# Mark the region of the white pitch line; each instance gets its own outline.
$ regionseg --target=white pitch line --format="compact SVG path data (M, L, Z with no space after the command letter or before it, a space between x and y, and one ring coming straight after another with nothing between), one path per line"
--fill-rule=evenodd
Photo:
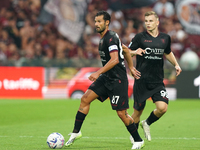
M164 139L175 140L173 139L182 140L200 140L200 138L193 137L189 138L185 137L175 138L168 138L162 137L158 137L156 138L151 138L154 139L162 139L160 140ZM83 137L81 138L86 138L99 139L130 139L127 137L128 138L120 137Z
M189 137L176 137L178 138L173 137L169 138L163 137L154 137L156 138L151 138L153 139L168 140L175 140L173 139L180 140L200 140L200 138L193 137L187 138ZM84 136L81 138L94 139L126 139L124 140L129 139L129 137L125 138L126 137L84 137ZM0 138L8 138L12 137L21 138L35 138L33 137L42 138L48 138L44 136L1 136L0 134Z

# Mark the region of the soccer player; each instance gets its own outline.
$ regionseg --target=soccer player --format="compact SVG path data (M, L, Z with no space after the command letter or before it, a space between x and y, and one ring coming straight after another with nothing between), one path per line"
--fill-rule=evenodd
M131 56L135 55L134 50L144 50L143 55L136 55L136 68L141 74L140 79L136 79L134 85L134 111L132 117L138 129L138 126L140 121L140 117L145 107L146 101L150 96L155 104L156 109L152 111L147 119L140 122L140 124L148 141L151 141L150 129L150 125L158 120L167 111L168 105L168 97L163 80L164 76L163 65L164 64L163 59L163 55L165 55L166 59L175 67L176 71L176 76L178 76L182 71L173 53L170 48L171 42L170 36L164 33L159 32L158 27L159 23L159 19L156 13L151 11L145 13L145 25L147 31L139 33L134 37L129 45ZM130 138L131 142L133 142L132 136Z
M90 107L90 103L96 99L100 100L101 102L105 101L109 96L110 102L113 110L116 110L118 116L122 120L126 127L128 131L134 139L135 141L131 149L140 149L144 146L144 142L139 135L136 127L131 117L127 112L127 108L129 108L128 99L128 82L126 70L124 62L124 55L127 62L130 70L133 76L138 79L140 78L140 74L133 66L132 58L131 57L130 52L125 50L123 55L122 45L118 36L115 32L108 30L108 28L110 21L110 15L105 11L99 11L95 17L95 23L96 31L100 34L101 38L99 45L99 52L101 59L103 67L101 67L98 71L94 73L89 76L89 80L94 81L87 90L82 97L81 100L80 106L76 115L75 121L74 128L69 139L64 146L70 146L75 140L80 138L82 135L80 130L85 118L89 111Z

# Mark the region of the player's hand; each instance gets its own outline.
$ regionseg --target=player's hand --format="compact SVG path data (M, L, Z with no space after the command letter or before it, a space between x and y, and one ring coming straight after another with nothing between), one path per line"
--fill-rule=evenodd
M97 72L93 73L87 78L91 81L96 81L96 79L101 75Z
M175 65L176 72L176 76L178 76L182 71L182 70L178 64L176 67Z
M133 67L134 68L130 69L132 76L136 79L140 79L141 75L141 74L137 69Z
M141 55L145 54L145 50L144 50L140 48L138 48L138 49L134 51L130 51L130 53L132 57L136 55L138 55L143 56Z
M146 53L144 52L147 51L140 48L139 48L135 51L136 55L139 55L141 56Z

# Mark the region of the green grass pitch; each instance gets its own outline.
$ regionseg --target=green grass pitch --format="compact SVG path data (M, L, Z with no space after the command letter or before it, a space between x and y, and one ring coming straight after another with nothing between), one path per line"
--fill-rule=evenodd
M0 150L47 150L49 149L46 143L46 140L49 134L53 132L60 132L65 137L65 141L67 141L69 137L68 135L72 130L74 123L74 119L79 106L80 100L68 100L0 100ZM141 136L145 141L145 145L144 150L200 150L200 99L179 99L175 101L170 101L167 113L159 120L155 123L151 125L151 131L152 141L148 142L144 137L143 131L140 127L139 132ZM91 105L90 111L82 127L82 131L83 137L75 142L70 148L63 147L63 149L80 150L127 150L131 149L132 145L129 140L129 134L124 125L118 117L115 111L112 110L108 100L103 103L96 100ZM147 101L147 104L141 119L145 119L156 106L151 101ZM130 100L130 107L128 111L130 115L133 110L133 100Z

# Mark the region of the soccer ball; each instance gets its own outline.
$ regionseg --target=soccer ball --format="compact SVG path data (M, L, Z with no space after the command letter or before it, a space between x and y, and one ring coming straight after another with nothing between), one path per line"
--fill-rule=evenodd
M53 133L52 133L48 136L47 140L47 144L49 147L50 148L55 149L59 149L63 147L64 143L64 136L63 138L62 134L55 132Z

